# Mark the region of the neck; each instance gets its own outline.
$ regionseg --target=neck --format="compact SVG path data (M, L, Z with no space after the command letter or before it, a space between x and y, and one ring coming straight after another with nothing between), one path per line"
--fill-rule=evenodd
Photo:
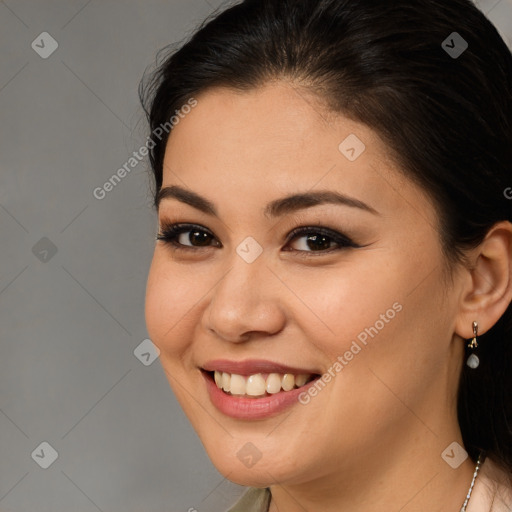
M272 498L269 512L287 511L292 512L312 512L320 510L324 512L380 512L384 510L396 510L402 512L459 512L472 480L475 464L468 458L455 470L440 456L453 441L463 444L457 424L449 430L435 429L443 434L437 436L413 416L400 432L393 432L394 443L381 442L379 446L374 446L365 453L358 451L358 457L343 461L343 466L319 479L294 485L271 485Z

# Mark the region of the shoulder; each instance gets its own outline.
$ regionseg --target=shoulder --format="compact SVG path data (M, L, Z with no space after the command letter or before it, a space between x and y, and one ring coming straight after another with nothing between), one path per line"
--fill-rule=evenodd
M249 488L242 496L227 512L267 512L269 506L271 494L268 488Z
M476 479L474 488L467 508L467 512L508 512L512 511L512 473L506 471L491 459L487 458L480 469L480 473Z

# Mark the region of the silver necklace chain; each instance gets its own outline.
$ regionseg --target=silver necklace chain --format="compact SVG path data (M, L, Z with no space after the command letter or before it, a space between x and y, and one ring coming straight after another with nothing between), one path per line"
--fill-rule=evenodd
M465 500L460 510L460 512L466 512L466 508L471 496L472 491L481 465L482 459L482 455L480 454L477 461L474 472L472 481Z

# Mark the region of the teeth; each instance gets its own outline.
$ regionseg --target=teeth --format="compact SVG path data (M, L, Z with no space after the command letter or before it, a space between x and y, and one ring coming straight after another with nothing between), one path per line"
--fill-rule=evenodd
M295 384L295 378L293 374L285 374L283 377L281 385L284 391L289 391L294 388Z
M255 397L258 396L264 396L266 393L271 394L275 394L281 391L290 391L296 387L300 387L307 383L314 376L310 374L298 374L300 375L271 373L266 378L261 373L255 374L248 377L236 374L231 374L224 372L214 371L214 379L217 387L234 395L241 396L246 395Z
M297 387L301 387L302 386L307 382L308 376L303 374L299 375L298 374L295 378L295 384Z
M266 383L264 379L261 374L257 374L249 377L247 380L245 393L251 396L257 396L264 395L266 390ZM241 377L243 380L243 376L238 376Z
M230 390L231 379L231 375L227 373L223 372L222 375L221 387L224 391L229 392Z
M232 376L231 374L231 379L230 392L235 395L242 395L246 393L246 384L245 380L241 375L233 374ZM230 375L228 374L223 374L226 375Z
M266 389L267 393L272 394L279 393L277 392L281 391L281 386L282 378L279 374L273 373L267 377L266 384Z

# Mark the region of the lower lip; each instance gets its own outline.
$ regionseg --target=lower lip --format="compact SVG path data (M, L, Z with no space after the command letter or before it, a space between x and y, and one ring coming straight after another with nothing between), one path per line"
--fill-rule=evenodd
M209 374L203 371L202 372L211 401L216 408L225 415L238 419L252 420L265 419L276 415L295 404L299 403L298 400L299 395L307 390L309 386L314 385L316 379L301 387L288 391L282 391L278 393L260 398L248 398L229 395L217 386Z

